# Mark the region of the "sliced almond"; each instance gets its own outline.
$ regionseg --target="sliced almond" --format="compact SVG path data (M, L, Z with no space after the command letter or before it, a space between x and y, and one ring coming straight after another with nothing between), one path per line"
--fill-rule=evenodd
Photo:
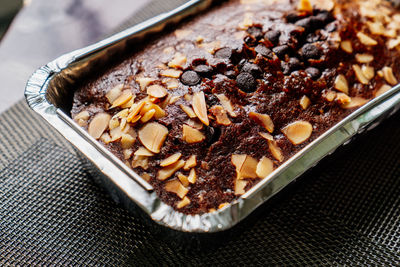
M85 110L82 111L76 115L75 115L74 119L78 124L79 126L83 127L87 125L87 121L89 120L90 116L89 112Z
M360 63L369 63L373 61L374 59L373 55L369 54L356 54L355 56L356 60Z
M154 81L156 79L151 78L141 77L137 77L136 80L139 84L140 85L140 89L143 91L144 91L148 85Z
M221 125L227 126L231 124L231 122L228 117L226 112L222 106L217 105L210 108L211 113L215 116L216 120L217 123Z
M300 105L302 108L302 109L306 110L309 106L311 103L310 99L305 95L300 99Z
M176 193L174 194L178 195L182 200L188 192L189 190L181 184L179 180L172 180L165 183L165 190L169 192Z
M182 96L171 96L171 98L169 100L168 104L173 104L178 101L181 97Z
M146 104L145 101L142 101L137 104L135 104L131 107L130 112L130 113L127 117L127 121L133 123L137 121L138 120L134 121L134 118L137 117L137 116L141 110L145 105Z
M100 139L103 143L108 144L113 141L111 141L111 135L110 137L109 133L106 132L102 134L100 138Z
M121 106L125 104L131 100L133 96L131 91L129 90L124 90L121 94L121 95L116 98L118 99L114 99L116 100L112 102L112 106L109 108L113 108Z
M241 195L245 193L245 188L248 183L248 181L247 180L237 179L235 181L235 186L234 191L235 189L235 195Z
M349 103L351 100L351 98L347 95L343 93L337 93L336 98L336 100L340 103L338 104L343 105Z
M359 65L352 65L352 67L359 82L363 84L368 84L369 82L369 81L365 76L362 71Z
M194 168L192 169L191 169L188 177L188 181L192 184L194 184L196 182L197 176Z
M169 90L175 89L179 87L179 81L175 78L165 78L168 80L163 81Z
M177 176L181 183L186 187L190 186L189 185L189 182L188 177L179 172L178 174L177 172Z
M392 87L386 84L383 85L379 88L375 94L375 97L377 97L383 94L391 89Z
M274 169L273 162L272 160L266 157L262 157L260 161L258 162L256 172L257 176L262 179L268 176L273 170Z
M164 167L173 164L179 160L182 154L178 152L179 153L176 153L166 158L160 162L160 166Z
M120 122L118 118L115 116L114 116L110 119L109 124L109 129L111 130L120 126Z
M168 63L168 66L172 68L178 68L182 69L186 63L187 59L184 55L180 53L176 53L173 59L173 60Z
M167 91L166 90L163 86L156 84L152 85L147 87L147 94L156 98L162 98L166 96L167 95Z
M185 142L190 143L197 143L202 141L205 139L205 135L198 130L186 125L183 125L183 134L182 138Z
M277 141L269 140L268 139L268 144L270 151L274 158L278 160L280 162L282 162L284 159L283 155L280 148L278 146L276 142Z
M139 148L134 154L134 155L141 156L145 156L149 157L154 156L154 153L150 151L144 147L139 147Z
M368 102L370 100L359 97L351 97L351 101L341 106L341 107L345 109L349 109L361 106Z
M271 135L268 133L263 132L259 132L259 135L264 138L264 139L273 141L274 140L272 135Z
M311 2L308 0L301 0L298 2L297 9L299 11L304 11L302 12L312 13L313 9Z
M244 154L240 155L234 154L231 157L231 161L234 166L236 167L237 179L252 178L257 178L256 170L257 168L258 161L252 157Z
M190 204L190 200L189 198L185 196L181 201L177 203L177 208L180 209Z
M348 53L350 54L354 52L353 51L352 44L350 40L345 40L343 41L342 41L340 45L342 49L343 50Z
M359 32L358 31L357 36L361 43L367 46L374 46L378 44L378 42L372 38L365 34L361 32Z
M145 181L149 182L151 178L150 174L145 172L144 171L141 175L141 176Z
M378 21L373 22L367 21L367 26L368 24L369 29L372 34L383 35L385 34L386 30L382 22Z
M162 181L165 180L170 177L177 171L183 167L185 163L183 160L180 160L170 165L163 168L158 171L157 178Z
M124 159L128 160L129 159L130 159L133 154L133 150L130 148L126 149L124 149L123 152Z
M192 108L188 106L181 104L180 106L183 111L190 117L188 118L197 118L197 117Z
M300 144L304 142L311 136L313 128L310 122L300 120L292 123L286 126L281 130L291 142L295 145L296 145Z
M363 65L361 68L362 72L367 79L370 80L375 76L375 72L373 67L371 66Z
M193 128L197 129L198 130L202 130L204 128L204 124L199 121L198 119L189 119L184 123L186 124Z
M132 168L135 168L140 167L146 170L147 168L148 170L148 157L144 156L139 156L135 155L134 159L133 159L131 164Z
M190 159L187 159L184 167L182 168L185 170L189 170L191 168L195 167L197 164L196 155L192 155L188 158Z
M171 69L165 69L167 70L163 70L160 72L161 76L175 78L179 78L182 73L182 71L181 70Z
M105 113L99 113L95 115L91 121L88 128L88 132L93 138L97 139L101 138L100 137L107 128L111 117L109 114Z
M388 40L386 46L387 44L388 49L392 49L399 46L400 44L400 36L395 39L392 39Z
M123 149L131 148L134 143L136 139L136 137L132 136L129 134L122 134L121 139L121 145Z
M148 111L141 117L141 122L144 123L145 123L151 119L152 119L156 112L156 110L154 109L152 109Z
M396 85L398 82L395 76L394 76L392 68L390 67L385 66L382 70L384 79L390 84L392 85Z
M250 112L249 115L249 117L266 129L268 132L272 133L274 130L274 125L272 120L269 115L265 114L262 114L254 112Z
M349 93L349 89L347 80L343 74L339 74L336 78L334 84L335 89L342 92L347 94Z
M114 142L120 139L121 138L123 133L120 127L116 127L118 128L115 128L111 130L110 131L111 138L111 142Z
M108 100L111 105L118 97L119 97L121 93L123 88L124 88L124 84L119 84L115 86L111 89L111 90L107 92L106 97Z
M229 99L223 94L217 94L216 96L219 100L224 109L226 110L231 117L237 117L237 114L233 111L233 107Z
M209 120L207 114L207 107L206 105L204 93L201 91L202 92L198 92L194 93L192 101L192 105L194 112L200 120L201 121L206 125L208 126L209 124Z
M184 98L187 102L192 102L193 96L190 94L186 94L185 93Z
M337 95L337 93L333 91L324 91L323 94L323 96L327 101L332 102L334 99L335 101L335 99Z
M139 138L143 145L149 150L154 153L159 153L162 146L168 134L168 129L164 126L156 122L152 122L147 124L139 130Z

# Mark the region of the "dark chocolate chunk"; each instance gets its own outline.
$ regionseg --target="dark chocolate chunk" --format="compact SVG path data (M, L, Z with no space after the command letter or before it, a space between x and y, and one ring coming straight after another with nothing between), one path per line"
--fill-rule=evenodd
M278 46L273 48L273 52L280 58L282 59L284 56L284 55L289 53L289 46L285 45L280 45L282 46Z
M221 129L217 127L208 126L205 130L206 140L207 145L209 146L218 141L221 135Z
M205 65L197 65L194 69L194 71L198 73L200 75L204 77L208 77L209 76L212 74L213 68L211 66Z
M205 65L207 63L206 59L202 58L197 58L193 60L191 64L193 66L201 65Z
M332 22L335 18L334 18L333 14L327 11L321 11L320 13L315 16L317 18L323 22L325 24Z
M246 36L244 39L244 41L249 47L253 47L257 45L257 40L254 38L250 36Z
M248 63L250 62L246 63L245 63L241 69L242 72L247 72L251 74L255 77L259 77L260 76L262 72L261 68L257 65L253 63Z
M291 59L290 57L288 64L291 72L292 71L297 70L301 68L302 65L300 60L298 58L294 57L292 57Z
M182 74L180 79L183 84L190 86L198 84L200 81L201 80L199 75L194 71L189 70L187 71L186 71Z
M286 16L286 21L290 23L294 23L302 17L297 13L295 12L291 12L292 13L288 13Z
M232 49L228 47L225 47L220 49L215 52L215 57L219 58L230 59L232 55Z
M316 46L312 44L305 44L302 48L302 54L303 58L308 59L317 59L321 56L321 52L319 48Z
M258 28L260 27L252 26L254 27L249 27L247 30L247 32L255 38L255 39L260 40L263 36L262 29Z
M235 79L236 75L236 72L233 70L228 70L223 74L226 76L231 79Z
M243 67L248 61L247 59L241 59L239 63L238 64L238 68L240 71Z
M319 70L319 69L313 67L309 67L305 69L306 73L314 80L315 80L319 78L321 74Z
M259 54L260 54L265 57L272 59L273 58L273 54L271 50L263 45L261 44L260 44L255 47L255 51Z
M246 72L242 72L236 77L236 81L239 88L245 92L249 92L248 93L256 91L257 83L255 79L250 73Z
M288 63L283 61L281 63L281 68L284 75L289 75L290 73L290 68Z
M269 40L272 44L277 45L279 42L279 38L281 34L280 32L275 30L271 30L266 33L264 37L265 37L265 39Z

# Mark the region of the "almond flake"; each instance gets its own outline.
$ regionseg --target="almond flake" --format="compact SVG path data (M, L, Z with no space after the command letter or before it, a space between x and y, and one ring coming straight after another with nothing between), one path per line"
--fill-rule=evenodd
M224 109L226 110L231 117L237 117L237 113L236 115L234 111L233 112L233 107L229 99L223 94L217 94L216 96L219 100Z
M181 97L179 96L171 96L171 98L169 100L168 104L173 104L178 101Z
M274 158L278 160L280 162L282 162L284 159L283 155L280 148L278 146L276 142L277 141L268 140L268 144L270 151Z
M94 116L89 125L88 130L89 135L96 139L99 139L100 137L107 128L111 117L109 114L105 113L99 113Z
M291 142L295 145L301 144L305 141L311 136L313 128L311 124L309 122L300 120L292 123L286 126L281 130Z
M151 83L156 79L143 77L139 77L137 78L136 79L136 80L139 84L142 91L144 91L149 84Z
M167 70L162 70L160 74L162 75L160 76L175 78L179 78L182 73L182 71L181 70L171 69L165 69Z
M202 130L204 125L205 124L201 123L198 119L188 119L185 123L191 127L196 129L198 130Z
M212 113L216 118L216 122L221 125L227 126L231 124L231 122L228 117L226 112L222 106L217 105L212 107L211 106L210 110Z
M112 107L111 105L110 109L117 107L118 107L127 103L131 100L133 96L131 91L129 90L124 90L121 95L116 98L112 103Z
M82 127L86 126L88 119L89 121L90 116L89 112L85 110L83 111L82 111L76 115L75 115L74 119L78 124L78 125Z
M182 138L185 142L190 143L197 143L202 141L205 139L205 135L198 130L186 125L183 125L183 134Z
M124 159L128 160L133 154L133 150L129 148L130 149L124 149L123 152Z
M345 40L343 41L342 41L340 45L342 49L343 50L348 53L350 54L354 52L353 51L352 44L350 40Z
M121 145L123 149L126 149L132 147L132 146L136 140L136 137L134 136L129 135L131 134L127 134L123 133L121 137Z
M130 111L131 110L130 114L127 117L127 121L130 122L134 123L134 118L138 115L141 110L145 105L146 103L143 101L136 104L135 104L131 107ZM136 122L138 119L135 121Z
M390 39L387 43L387 47L390 49L392 49L400 45L400 36L395 39Z
M235 195L241 195L245 193L245 188L248 183L248 181L247 180L237 179L235 181Z
M361 43L367 46L374 46L378 44L378 42L372 38L365 34L361 32L359 32L358 31L357 36Z
M190 204L190 202L189 198L185 196L181 201L177 203L177 208L180 209Z
M272 133L274 130L274 125L272 120L269 115L265 114L262 114L254 112L250 112L249 115L249 117L255 121L257 123L265 128L268 132Z
M309 106L311 103L310 99L305 95L300 99L300 105L302 108L302 109L306 110Z
M154 153L159 153L162 146L168 134L168 129L164 126L156 122L152 122L147 124L139 130L139 138L143 145L149 150Z
M359 97L351 97L351 101L341 106L341 107L345 109L349 109L361 106L368 102L370 100Z
M231 161L234 166L236 167L237 179L252 178L257 178L256 170L257 168L258 161L252 157L244 154L239 155L235 154L234 153L231 157Z
M398 82L395 76L394 76L392 68L390 67L385 66L382 70L384 79L390 84L392 85L396 85Z
M312 13L313 9L311 2L308 0L301 0L298 2L297 9L299 11L303 11L308 13Z
M163 168L158 171L157 178L162 181L165 180L170 177L177 171L183 167L185 163L183 160L180 160L170 165Z
M168 87L166 88L170 90L175 89L179 87L179 81L175 78L166 78L166 80L163 80L163 83Z
M179 180L185 187L189 186L189 184L188 177L179 172L178 174L177 172L177 176Z
M369 81L365 76L362 71L359 65L352 65L352 67L354 71L359 82L363 84L368 84L369 82Z
M141 175L141 176L145 181L149 182L151 178L150 174L146 172L143 172Z
M188 177L188 181L192 184L194 184L196 182L197 176L195 170L196 169L191 169Z
M200 120L201 121L207 126L209 125L209 120L207 114L207 107L206 105L204 93L201 91L202 92L198 92L194 93L192 101L192 105L194 112Z
M179 160L182 154L178 152L179 153L176 153L166 158L160 162L160 166L164 167L173 164Z
M363 65L361 69L362 71L362 72L367 79L370 80L375 76L374 68L371 66L369 66Z
M349 103L351 100L351 98L347 95L343 93L337 93L336 98L336 99L339 103L341 105Z
M195 167L197 164L196 155L192 155L188 158L190 159L187 159L184 167L182 168L185 170L189 170L191 168Z
M111 135L110 137L109 133L106 132L102 134L100 138L100 139L103 143L108 144L111 142Z
M258 162L256 172L257 176L262 179L268 176L273 170L274 169L273 162L272 160L266 157L262 157L260 161Z
M134 159L133 159L131 164L132 168L135 168L140 167L146 170L147 168L148 170L148 157L144 156L139 156L135 155Z
M177 68L182 69L186 63L187 59L184 55L180 53L176 53L173 59L168 63L168 67L175 68Z
M367 21L367 26L368 24L369 29L372 34L383 35L385 34L386 30L382 22L377 21L373 22Z
M197 118L197 117L192 108L188 106L181 104L180 106L183 111L190 117L188 118Z
M162 98L166 96L167 95L167 91L166 90L163 86L155 84L154 85L148 86L147 89L147 94L153 97L158 98Z
M121 138L123 133L120 127L116 127L118 128L115 128L111 130L110 131L111 138L111 142L114 142L120 139Z
M139 148L134 154L134 155L141 156L145 156L149 157L154 156L154 153L153 153L145 148L146 147L139 147Z
M272 135L271 135L268 133L263 132L259 132L259 135L264 138L264 139L273 141L274 140Z
M377 97L383 94L391 89L392 87L386 84L383 85L379 88L375 94L375 97Z
M373 61L374 59L373 55L369 54L356 54L355 56L356 60L360 63L369 63Z
M151 119L153 119L151 118L155 115L156 111L155 109L151 109L145 113L141 118L141 122L144 123L145 123Z
M349 93L349 89L348 85L347 80L343 74L339 74L336 78L334 84L335 89L337 89L337 90L347 94Z
M333 91L324 91L323 94L323 96L327 101L332 102L336 97L337 93Z
M107 92L106 97L108 100L111 105L118 97L119 97L121 93L123 88L124 88L124 84L119 84L115 86L111 89L111 90Z

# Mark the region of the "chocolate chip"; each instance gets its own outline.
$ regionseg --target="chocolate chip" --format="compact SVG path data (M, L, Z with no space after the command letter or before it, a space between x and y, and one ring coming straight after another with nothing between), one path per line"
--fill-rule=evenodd
M230 59L232 55L232 49L228 47L225 47L220 49L215 52L215 57L219 58Z
M261 68L257 65L253 63L245 63L241 69L242 72L247 72L251 74L251 75L255 77L259 77L260 76L262 72Z
M255 47L255 51L263 56L271 59L273 58L273 54L271 50L263 45L260 44Z
M307 31L311 31L313 27L313 22L311 18L309 17L308 17L297 21L295 24L296 25L304 28L306 32Z
M205 65L197 65L194 69L194 71L198 73L200 75L204 77L207 77L211 75L213 70L211 66Z
M253 47L257 45L257 40L254 38L250 36L246 36L244 39L244 41L248 46Z
M302 65L300 60L297 58L294 57L290 58L288 64L291 72L292 71L297 70L301 68Z
M282 59L285 55L289 53L289 46L285 45L280 45L282 46L278 46L273 48L273 52L280 58Z
M321 56L321 52L319 48L312 44L305 44L302 48L302 56L306 59L317 59Z
M241 59L239 63L238 64L238 68L240 71L243 67L248 61L247 59Z
M207 145L209 146L218 141L221 135L221 129L217 127L208 126L205 130L206 140Z
M332 22L335 18L334 17L330 12L326 11L321 11L320 13L315 16L317 18L323 22L325 24Z
M245 92L249 92L248 93L256 91L257 83L255 79L250 73L246 72L242 72L236 77L236 81L239 88Z
M207 63L206 59L202 58L196 58L195 60L194 58L191 64L193 66L201 65L205 65Z
M264 37L265 37L265 39L269 40L272 44L277 45L279 42L279 38L281 34L280 32L275 30L271 30L266 33Z
M258 27L252 26L254 27L249 27L247 30L247 32L255 38L255 39L260 40L263 36L262 29L261 29Z
M313 67L309 67L305 69L306 73L314 80L315 80L319 78L321 74L319 70L319 69Z
M180 79L183 84L190 86L198 84L200 81L200 76L194 71L188 70L190 71L186 71L182 74Z
M236 72L233 70L228 70L223 74L226 76L231 79L235 79L236 75Z
M289 64L283 61L281 63L281 68L284 75L289 75L290 73L290 69Z
M295 13L293 12L286 15L286 21L290 23L293 23L297 21L300 17L298 13Z

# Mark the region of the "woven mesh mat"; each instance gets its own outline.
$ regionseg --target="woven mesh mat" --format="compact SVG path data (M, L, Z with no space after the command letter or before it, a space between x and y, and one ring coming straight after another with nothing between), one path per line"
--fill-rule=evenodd
M152 227L115 204L101 188L96 186L69 145L30 110L22 101L0 116L0 265L158 265L355 265L400 266L400 113L394 116L372 131L357 138L353 143L340 149L260 208L246 220L242 222L219 242L210 246L200 247L191 251L173 246L154 232ZM140 14L145 18L151 15L150 10Z

